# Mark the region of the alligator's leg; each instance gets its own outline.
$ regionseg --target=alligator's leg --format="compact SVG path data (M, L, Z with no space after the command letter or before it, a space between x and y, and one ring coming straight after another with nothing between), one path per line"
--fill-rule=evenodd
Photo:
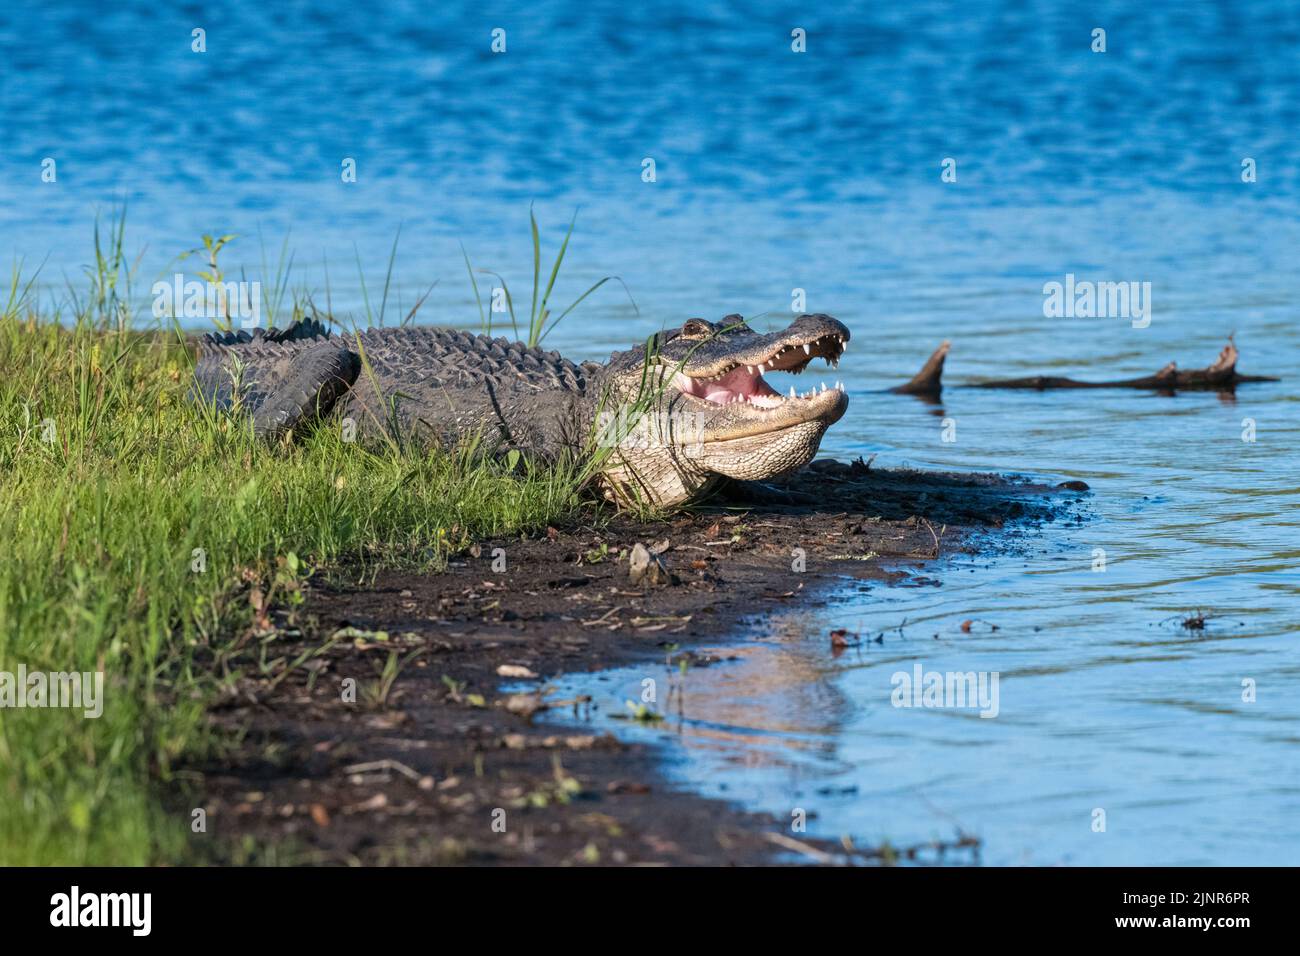
M360 367L357 355L332 340L294 354L285 362L283 374L271 387L253 414L254 431L259 437L278 439L300 427L316 420L328 413L338 399L356 380Z

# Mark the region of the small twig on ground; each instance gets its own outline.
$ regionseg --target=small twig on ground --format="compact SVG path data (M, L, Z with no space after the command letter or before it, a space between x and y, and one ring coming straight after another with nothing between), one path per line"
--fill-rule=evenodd
M928 519L921 519L930 532L934 541L934 547L933 556L937 558L940 552L940 540L944 532L946 532L946 524L941 527L940 531L937 535Z
M768 840L786 849L803 854L822 863L837 864L844 863L843 858L819 849L811 845L777 832L767 832L765 835Z
M363 774L388 770L396 771L417 782L421 780L422 776L408 766L398 761L391 759L383 759L375 761L367 762L353 765L343 768L343 774Z

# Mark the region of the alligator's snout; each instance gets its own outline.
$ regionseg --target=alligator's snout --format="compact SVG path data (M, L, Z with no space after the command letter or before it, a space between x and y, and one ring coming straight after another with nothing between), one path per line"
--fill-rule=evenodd
M840 381L829 387L825 382L802 391L792 384L787 395L772 387L764 377L767 372L803 373L817 358L836 369L851 335L844 325L826 314L802 315L784 330L760 335L749 329L737 315L715 325L694 319L685 326L675 343L679 352L683 343L691 343L675 367L671 385L700 412L713 411L705 406L724 406L728 412L703 429L704 441L737 439L784 429L811 421L823 422L823 428L839 419L847 407L847 399Z
M714 334L722 340L723 349L710 349L702 358L690 353L675 373L671 384L683 395L717 405L748 404L759 412L773 412L790 403L792 412L802 403L810 403L804 412L823 413L839 402L844 390L837 380L833 390L841 394L820 398L831 390L824 384L802 392L792 385L787 396L772 387L763 377L766 372L775 371L802 374L816 358L823 359L828 367L837 368L850 337L848 329L831 317L823 315L800 316L787 330L762 336L725 325Z
M802 315L781 331L765 334L752 331L740 316L729 316L715 324L696 318L658 338L652 360L663 373L665 389L658 417L649 424L650 442L639 439L639 449L620 460L618 472L640 472L643 486L659 504L688 500L713 478L724 476L745 480L765 480L793 471L813 460L825 430L845 413L849 401L841 384L815 386L803 391L791 385L787 394L773 387L764 376L775 371L799 375L817 360L836 368L851 335L846 327L829 315ZM638 362L627 370L629 384Z

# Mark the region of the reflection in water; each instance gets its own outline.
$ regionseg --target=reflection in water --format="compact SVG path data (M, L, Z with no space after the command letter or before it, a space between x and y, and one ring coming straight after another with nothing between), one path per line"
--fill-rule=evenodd
M672 668L669 678L671 689L664 727L678 734L689 745L715 754L726 763L747 768L778 767L794 770L812 760L819 764L834 760L833 733L847 718L851 706L813 658L795 652L792 637L801 629L816 625L806 618L799 621L777 621L772 628L774 643L750 644L738 649L726 649L724 663L690 669L684 674Z

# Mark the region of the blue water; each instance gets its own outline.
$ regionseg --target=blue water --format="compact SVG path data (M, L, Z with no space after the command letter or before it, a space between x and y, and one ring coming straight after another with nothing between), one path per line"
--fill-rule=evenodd
M760 326L788 321L794 289L850 325L855 340L841 369L852 403L823 446L832 455L876 454L878 466L904 463L1082 478L1094 488L1089 522L1018 537L1013 555L944 565L941 587L846 589L829 611L767 616L746 629L743 660L687 674L681 715L657 731L607 721L645 674L621 672L575 682L601 694L594 723L663 740L681 783L779 814L808 810L810 833L906 843L965 829L981 836L985 863L1286 863L1300 852L1300 602L1297 254L1300 250L1300 9L1291 4L872 3L814 12L786 4L501 4L58 4L0 11L0 261L22 258L47 306L85 283L93 219L125 204L138 312L148 319L148 287L205 233L239 235L220 257L229 276L263 277L286 239L294 254L289 287L344 315L378 314L390 248L401 229L385 322L397 321L436 279L417 321L475 327L480 318L463 260L504 274L518 303L531 291L530 203L550 255L576 209L579 222L553 299L563 306L604 275L621 276L637 304L608 282L547 340L574 357L597 358L689 315L748 314ZM1234 331L1245 371L1284 376L1231 397L1107 392L1028 395L949 388L941 408L868 391L906 378L942 338L953 340L948 382L1040 371L1110 377L1207 364ZM999 672L1000 716L890 706L891 675L920 661L926 669ZM1066 276L1152 283L1152 324L1139 329L1123 318L1044 318L1043 284ZM887 632L884 641L832 658L825 635L830 626ZM1199 609L1214 615L1204 631L1187 632L1167 619ZM190 52L193 28L206 29L207 53ZM807 30L807 53L790 51L793 28ZM1107 52L1090 51L1094 27L1107 29ZM506 53L491 53L492 29L506 29ZM940 181L944 159L956 159L957 182ZM1242 159L1254 159L1258 181L1242 182ZM956 442L942 441L942 419L956 420ZM356 160L357 182L340 180L346 158ZM55 159L56 182L42 182L43 159ZM1095 548L1107 552L1106 571L1092 572ZM1256 681L1257 700L1242 701L1244 679ZM656 182L642 181L644 159L655 160Z

